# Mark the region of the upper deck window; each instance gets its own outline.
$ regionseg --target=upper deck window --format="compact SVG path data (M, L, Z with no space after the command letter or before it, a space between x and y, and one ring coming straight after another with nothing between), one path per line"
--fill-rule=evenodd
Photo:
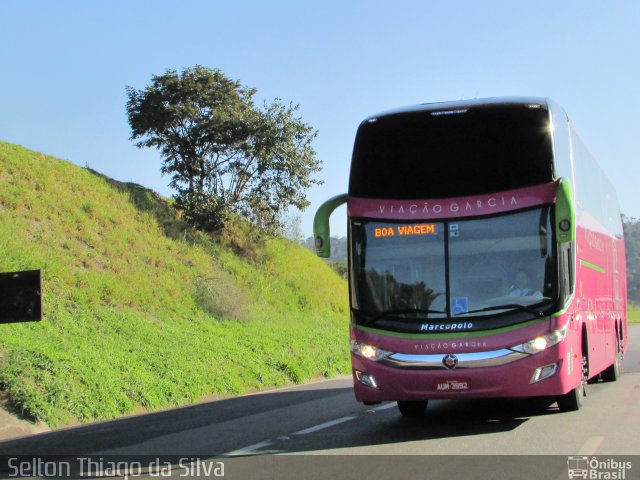
M546 183L554 179L552 140L549 125L549 113L545 107L533 108L525 104L502 104L447 110L422 110L389 114L363 123L358 130L353 155L349 188L349 195L360 197L403 199L456 197L501 191Z

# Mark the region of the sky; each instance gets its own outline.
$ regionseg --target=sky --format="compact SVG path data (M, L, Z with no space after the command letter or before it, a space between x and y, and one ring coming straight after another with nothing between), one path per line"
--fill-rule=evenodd
M313 145L324 169L316 178L325 182L307 192L312 206L300 214L304 236L311 236L313 213L325 199L347 191L349 166L356 129L364 117L392 108L420 103L499 96L550 96L563 107L617 188L623 214L640 218L640 163L637 156L640 133L640 1L601 2L582 0L521 2L488 0L480 1L266 1L0 0L0 139L92 168L118 180L136 182L170 197L169 178L160 176L161 159L157 150L137 149L129 139L125 86L143 89L154 74L198 65L221 69L226 75L258 90L257 101L270 101L277 97L299 105L301 118L320 132ZM332 215L332 234L346 235L346 210L343 206Z

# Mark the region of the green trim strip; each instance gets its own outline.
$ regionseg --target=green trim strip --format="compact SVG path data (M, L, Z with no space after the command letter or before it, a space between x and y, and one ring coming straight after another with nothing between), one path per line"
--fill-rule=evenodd
M352 323L352 327L365 332L400 338L425 339L473 338L498 334L522 328L542 322L549 321L549 317L532 320L527 322L491 330L467 332L449 333L430 333L408 333L396 332L358 325Z
M573 241L575 237L575 212L573 206L573 197L569 181L565 178L560 178L557 187L555 209L555 232L558 243L567 243ZM564 223L568 223L568 229L563 229L559 226Z
M573 302L573 296L571 296L565 307L561 310L551 315L551 317L555 318L559 317L563 315L568 311L571 306Z
M581 265L599 272L601 273L605 273L605 269L599 266L585 260L581 259L580 260L580 265Z

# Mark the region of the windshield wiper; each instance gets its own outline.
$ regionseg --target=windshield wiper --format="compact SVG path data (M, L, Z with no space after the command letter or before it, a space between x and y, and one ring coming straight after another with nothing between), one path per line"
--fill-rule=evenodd
M529 305L525 305L519 304L513 303L515 304L505 304L493 306L489 306L478 309L462 312L453 316L457 316L470 313L474 313L497 310L514 310L525 311L536 315L537 316L544 316L543 312ZM548 297L542 297L541 300L543 301L552 300Z
M369 318L364 318L363 324L370 324L374 323L384 316L392 315L411 314L428 314L432 313L445 314L447 313L445 311L426 309L395 309L383 311ZM427 317L419 317L421 320Z

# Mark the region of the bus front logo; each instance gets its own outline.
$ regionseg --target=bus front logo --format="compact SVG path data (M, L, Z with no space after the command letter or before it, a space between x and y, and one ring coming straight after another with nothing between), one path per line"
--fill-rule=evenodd
M445 367L449 369L453 369L457 366L458 362L458 357L452 354L449 354L444 356L442 362Z

